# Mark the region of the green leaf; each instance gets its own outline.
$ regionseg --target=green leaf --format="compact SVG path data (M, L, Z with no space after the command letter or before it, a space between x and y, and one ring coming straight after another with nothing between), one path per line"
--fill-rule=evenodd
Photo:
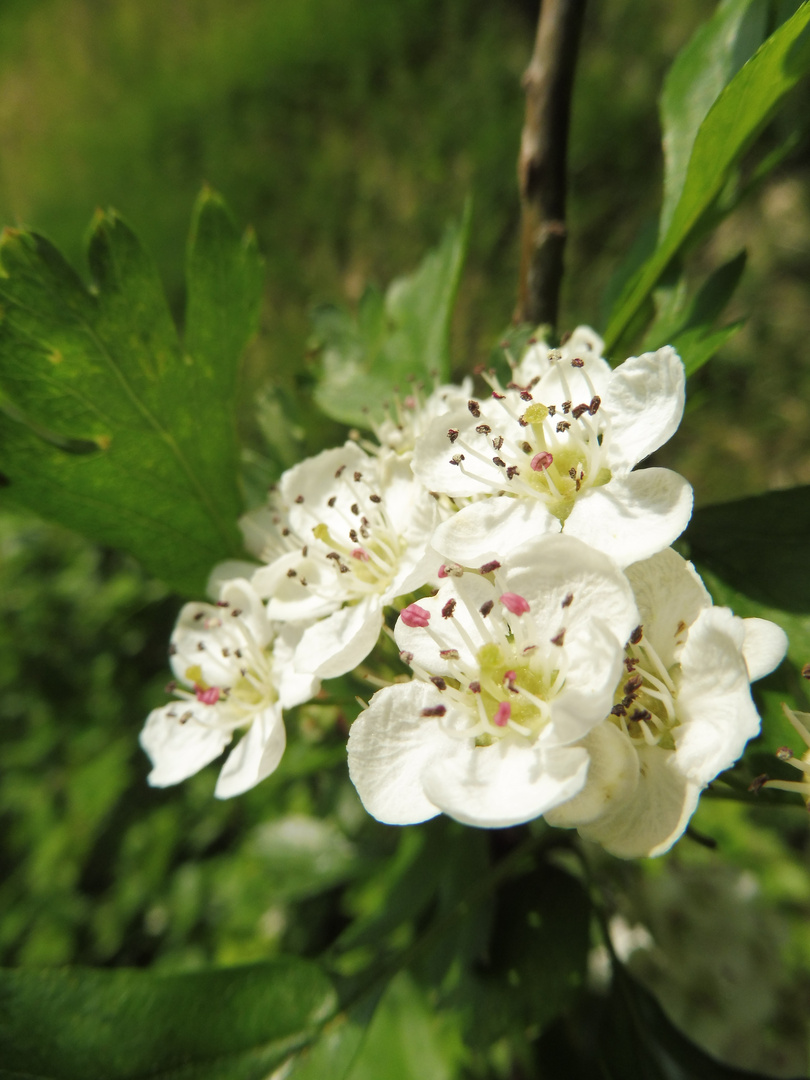
M220 198L204 190L195 210L188 259L188 293L185 348L181 348L155 268L128 227L114 213L96 215L87 255L94 284L88 289L49 242L37 234L6 230L0 250L0 387L6 410L0 414L0 456L6 504L27 507L96 541L131 552L153 573L184 594L200 594L214 563L242 552L236 521L241 510L234 416L238 359L254 328L261 294L261 265L252 236L241 240Z
M405 388L409 379L426 380L435 376L445 382L449 377L449 334L452 312L465 254L470 218L469 202L461 223L449 226L439 247L428 255L414 274L393 281L384 297L375 287L367 288L360 302L356 318L340 308L322 307L313 312L314 338L323 351L320 381L315 393L316 403L327 415L343 423L368 428L370 422L382 420L386 403L397 387Z
M726 86L704 119L695 138L683 187L666 232L656 250L622 295L615 308L606 332L606 350L610 350L646 300L667 266L688 239L695 225L721 192L734 166L792 89L810 68L810 3L805 2L759 49Z
M23 1075L32 1080L170 1080L263 1080L297 1048L310 1041L335 1008L336 994L327 978L315 964L288 957L267 963L184 974L158 974L137 970L0 970L0 1079Z
M478 1023L496 1039L502 1030L517 1025L521 1030L529 1026L536 1032L543 1030L553 1018L569 1006L583 983L590 944L591 904L583 886L570 874L551 864L540 864L529 874L509 881L499 890L489 951L491 962L484 981L485 991Z
M804 614L810 612L810 575L807 571L808 539L810 535L810 484L782 491L777 491L697 509L684 536L690 547L690 558L704 565L740 592L773 607Z
M623 969L617 965L610 997L602 1025L600 1047L606 1076L613 1080L726 1080L768 1080L760 1074L726 1065L707 1053L689 1039L672 1024L655 998Z
M692 374L710 359L745 323L740 320L717 330L711 328L730 299L742 275L746 261L746 252L742 251L713 272L690 302L687 298L685 280L680 276L675 286L656 290L658 313L643 342L642 350L654 350L666 344L672 344L682 358L688 375Z
M754 53L766 36L770 0L723 0L709 20L700 27L676 58L665 80L660 105L664 155L664 190L659 232L661 237L665 236L684 185L691 153L698 130L712 105L731 78Z

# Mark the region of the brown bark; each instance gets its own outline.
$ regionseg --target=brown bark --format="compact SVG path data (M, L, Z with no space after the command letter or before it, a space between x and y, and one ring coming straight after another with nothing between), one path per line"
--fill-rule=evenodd
M526 100L525 118L518 161L518 181L522 207L520 276L515 321L556 325L566 236L566 176L568 132L573 80L586 0L542 0L534 51L523 78Z

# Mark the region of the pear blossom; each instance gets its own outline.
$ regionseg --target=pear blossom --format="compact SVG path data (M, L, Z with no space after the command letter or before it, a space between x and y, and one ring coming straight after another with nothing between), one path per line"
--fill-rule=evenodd
M236 731L247 730L225 760L214 793L222 799L245 792L274 771L283 755L286 741L282 710L307 701L318 689L317 678L296 673L290 662L301 631L286 627L277 633L268 619L264 605L247 580L237 579L222 583L217 603L188 603L182 609L170 643L171 666L177 681L169 685L178 700L150 712L139 739L153 766L147 781L153 786L164 787L184 780L218 757L231 742Z
M490 374L491 398L469 399L466 408L452 410L434 422L414 452L413 466L416 476L427 488L474 500L438 527L433 546L466 567L507 552L528 538L563 531L608 554L622 566L647 558L670 544L683 531L692 513L692 491L686 480L669 469L633 467L669 439L680 423L684 405L685 377L682 362L670 346L629 359L612 371L598 353L598 339L580 356L570 356L570 349L547 352L544 366L530 353L515 372L538 372L525 384L513 381L504 387Z
M625 642L639 617L627 579L609 558L573 538L558 536L534 540L513 552L507 567L494 560L476 570L446 576L436 594L405 607L395 627L395 639L416 678L379 690L351 727L348 749L350 775L367 810L380 821L393 824L417 823L443 812L464 823L495 828L527 821L578 793L585 781L589 753L578 743L607 713L621 668Z
M747 741L758 733L761 721L751 697L750 683L776 668L788 647L784 632L770 621L738 618L728 608L712 606L711 597L691 564L669 549L627 568L642 622L626 646L623 677L618 681L609 717L581 742L591 759L587 781L580 794L545 815L552 825L577 828L582 836L599 843L615 855L627 858L663 854L682 835L706 784L740 757Z
M322 678L340 676L360 663L374 646L382 628L384 607L437 577L440 559L429 545L439 514L436 500L415 481L408 460L390 454L371 456L351 441L342 447L328 450L293 467L282 476L277 494L287 522L279 531L291 549L254 573L252 582L261 597L268 598L267 613L272 620L299 624L303 631L293 659L296 669Z
M414 384L404 398L395 395L393 405L388 405L384 420L374 426L374 432L381 447L389 449L400 455L412 455L413 450L431 422L453 409L464 405L471 395L473 387L472 379L467 375L460 385L450 384L437 384L431 393L426 396L421 385ZM378 452L376 448L368 446L369 452Z

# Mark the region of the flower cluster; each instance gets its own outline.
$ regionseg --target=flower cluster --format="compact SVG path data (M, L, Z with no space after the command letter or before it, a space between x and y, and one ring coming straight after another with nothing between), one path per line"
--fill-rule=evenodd
M684 365L671 347L629 359L611 371L595 333L580 326L557 351L534 341L505 384L492 372L485 375L488 394L474 396L471 382L408 395L376 430L376 442L351 441L298 464L282 476L266 507L243 520L246 545L260 562L219 566L212 577L213 604L186 604L171 642L174 702L151 713L140 741L153 762L151 784L177 783L220 755L238 730L245 731L222 767L215 794L224 797L242 792L276 769L285 745L282 710L310 700L324 680L351 672L388 633L410 673L382 686L352 725L348 745L349 773L368 812L385 823L417 823L443 812L465 823L487 827L511 826L543 815L625 857L660 854L682 834L705 785L735 760L760 726L749 684L777 666L786 649L784 633L770 622L740 618L713 604L695 570L670 547L689 522L693 497L687 481L668 469L637 466L676 432L684 406Z

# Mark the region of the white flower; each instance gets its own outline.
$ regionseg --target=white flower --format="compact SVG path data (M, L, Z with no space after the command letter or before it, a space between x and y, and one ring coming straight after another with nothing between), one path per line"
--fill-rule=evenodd
M520 361L513 369L513 381L523 387L545 376L558 361L569 364L573 359L584 359L592 380L602 383L610 373L610 367L603 357L604 341L589 326L581 325L574 330L558 349L550 349L545 341L532 340Z
M546 816L551 824L578 828L581 835L623 858L662 854L680 837L696 807L702 789L741 755L747 741L759 732L760 720L750 694L750 682L772 671L786 654L786 634L772 622L735 617L728 608L712 606L711 598L691 565L670 549L628 568L643 625L626 648L625 668L609 718L582 742L592 759L584 791Z
M254 574L252 583L260 595L268 598L268 617L277 621L308 623L295 654L296 669L325 678L341 675L361 662L376 643L382 626L384 606L436 578L440 560L428 545L439 515L436 500L415 481L408 461L390 453L372 457L350 441L344 447L325 451L285 472L279 484L279 496L286 509L285 540L295 539L297 546Z
M385 419L374 427L374 432L381 446L402 455L410 455L432 421L459 406L463 407L472 393L473 384L471 377L465 377L460 386L453 384L437 385L429 395L424 396L422 389L416 384L403 399L396 395L393 407L388 407Z
M239 729L248 729L223 764L214 794L223 799L244 792L274 771L283 755L286 739L281 709L307 701L318 689L317 679L295 673L290 660L301 632L286 628L276 637L261 600L246 580L235 580L222 584L217 604L191 603L184 605L170 642L171 665L179 685L172 686L179 700L150 712L139 740L154 765L148 779L152 786L163 787L183 781L219 756Z
M476 500L440 526L433 545L453 560L469 566L507 551L531 537L564 531L613 557L622 567L647 557L668 546L683 531L691 515L692 495L688 482L669 469L633 467L665 442L676 430L683 412L685 379L682 362L670 346L627 360L612 372L595 352L565 360L559 352L548 354L548 368L522 387L511 382L505 389L491 376L492 398L469 401L466 409L452 411L435 422L414 451L413 472L427 488Z
M444 812L464 823L494 827L526 822L575 794L584 783L588 752L572 745L600 721L610 706L623 655L623 646L639 618L627 579L607 557L570 537L547 537L515 551L508 570L495 563L445 580L437 594L404 609L394 631L404 659L414 670L416 679L380 690L352 726L348 746L350 775L367 810L379 820L394 824L416 823Z
M803 774L801 780L773 780L763 776L754 781L751 789L758 790L762 787L769 787L799 794L804 800L810 810L810 714L794 710L783 703L782 708L786 717L809 749L799 759L789 747L781 747L777 752L776 756Z

